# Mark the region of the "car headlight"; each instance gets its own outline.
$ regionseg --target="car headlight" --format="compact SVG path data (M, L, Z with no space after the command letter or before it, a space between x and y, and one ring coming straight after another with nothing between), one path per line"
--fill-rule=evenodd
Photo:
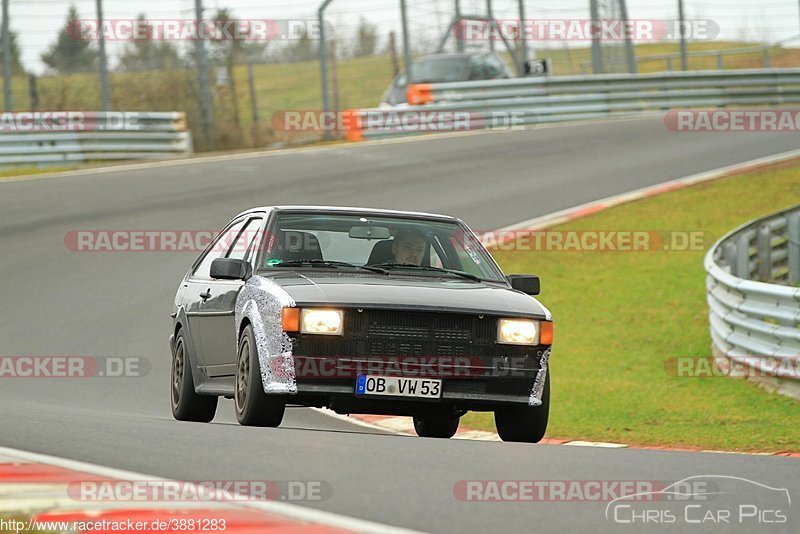
M341 335L343 331L343 311L335 309L307 308L283 308L282 315L283 330L286 332L297 332L314 334L337 335Z
M497 342L505 344L532 345L537 345L539 340L540 325L539 321L528 319L517 319L507 318L499 320L498 325Z

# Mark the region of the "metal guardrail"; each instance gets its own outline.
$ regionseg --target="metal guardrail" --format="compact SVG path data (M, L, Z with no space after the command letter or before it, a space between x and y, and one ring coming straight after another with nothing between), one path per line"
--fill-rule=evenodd
M190 154L193 149L191 132L187 131L185 113L179 112L67 112L41 122L29 117L33 113L18 112L11 115L3 114L3 119L0 123L0 166L49 166L94 161L149 159L161 159Z
M756 69L748 70L670 72L638 75L618 74L507 79L452 83L411 85L408 91L410 106L387 109L365 109L352 111L357 120L353 120L347 138L352 140L417 133L424 128L399 128L391 124L391 114L419 114L424 123L426 114L440 121L436 114L454 113L469 116L470 129L509 126L509 116L514 125L520 125L590 119L680 108L700 108L736 106L773 106L800 103L800 69ZM384 116L387 120L376 120L376 116Z
M757 380L796 398L800 397L800 288L795 287L800 281L800 205L748 223L726 235L713 246L707 254L704 262L707 273L707 295L711 336L715 356L752 370Z

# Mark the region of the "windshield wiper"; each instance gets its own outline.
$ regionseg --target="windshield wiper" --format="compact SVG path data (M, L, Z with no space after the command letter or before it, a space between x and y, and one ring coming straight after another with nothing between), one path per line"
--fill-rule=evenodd
M274 265L272 267L299 266L308 265L313 266L337 268L340 267L344 267L365 270L382 274L388 274L388 271L379 267L352 264L347 262L327 260L310 259L308 260L295 260L282 262Z
M411 264L395 263L382 263L373 265L370 267L376 267L385 269L389 269L393 268L402 269L420 270L445 273L459 276L463 278L475 281L484 281L483 279L475 275L462 271L447 269L436 267Z

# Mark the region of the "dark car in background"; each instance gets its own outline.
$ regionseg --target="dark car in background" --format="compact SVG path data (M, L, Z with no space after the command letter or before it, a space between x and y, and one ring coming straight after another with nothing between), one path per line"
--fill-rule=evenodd
M218 397L234 398L238 422L250 426L279 426L287 405L329 408L341 414L361 413L412 416L419 436L450 438L455 434L460 417L468 411L493 411L501 439L536 443L544 436L549 412L549 358L553 334L552 314L532 296L539 293L539 278L530 274L505 276L474 233L461 220L441 215L369 209L317 207L266 207L246 211L233 218L188 271L178 288L173 315L171 397L173 416L179 420L207 422L215 417Z
M437 54L424 57L414 62L412 68L413 83L441 83L480 80L485 80L514 77L512 71L503 59L497 53L448 53L446 54ZM405 70L398 74L384 94L380 105L383 107L407 104L407 82Z

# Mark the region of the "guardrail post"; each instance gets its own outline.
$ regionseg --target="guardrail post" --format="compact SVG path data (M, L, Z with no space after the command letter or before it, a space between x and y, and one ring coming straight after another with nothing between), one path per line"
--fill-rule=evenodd
M672 61L671 57L667 57L667 70L671 72L673 69Z
M737 248L736 276L745 279L750 279L751 275L750 268L750 240L744 233L738 237L736 246Z
M724 70L724 58L722 53L721 51L717 53L717 69L720 70Z
M796 286L800 281L800 212L791 214L787 219L788 235L788 253L789 283Z
M737 257L737 248L735 244L730 242L725 242L722 247L722 255L724 262L728 265L730 274L734 276L738 276L737 271L736 273L737 263L736 259Z
M4 106L4 111L12 111L13 107L12 98L12 75L11 52L11 45L9 23L9 0L2 0L2 35L3 51L2 55L3 67L3 84Z
M771 231L768 225L763 225L758 228L757 235L757 276L759 281L767 282L771 280L772 269L771 268Z
M771 65L771 61L769 48L768 47L764 49L763 60L763 67L768 69Z

